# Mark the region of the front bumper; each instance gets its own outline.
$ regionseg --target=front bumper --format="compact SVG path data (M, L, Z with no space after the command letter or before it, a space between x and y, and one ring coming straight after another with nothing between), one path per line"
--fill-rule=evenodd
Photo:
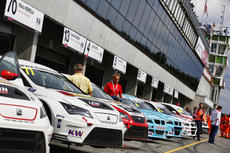
M153 124L148 123L149 126L148 131L148 137L151 138L156 138L167 139L166 135L167 135L168 132L165 126L161 125L157 126Z
M138 126L134 126L134 125L132 126L128 129L126 130L125 135L124 134L125 139L147 139L148 137L148 127Z
M184 127L183 131L182 136L196 136L197 130L197 128L191 127L186 127L188 126Z
M44 133L39 131L20 130L12 129L0 128L0 152L9 152L13 151L27 153L47 153L49 152L49 148L47 148L47 146Z
M79 144L83 144L96 146L115 147L120 147L123 145L123 141L124 133L126 129L123 123L121 122L118 123L114 125L110 124L102 123L99 121L93 119L87 118L86 121L78 119L72 120L74 119L61 118L63 119L57 118L56 117L53 138L53 139L65 142L69 142Z
M53 131L53 127L47 124L47 125L42 123L42 121L40 122L31 123L27 122L20 122L16 120L13 121L9 119L10 120L2 120L0 123L0 152L10 152L14 151L18 152L29 153L33 152L36 153L49 153L50 151L49 143L51 139ZM14 122L19 122L16 124Z

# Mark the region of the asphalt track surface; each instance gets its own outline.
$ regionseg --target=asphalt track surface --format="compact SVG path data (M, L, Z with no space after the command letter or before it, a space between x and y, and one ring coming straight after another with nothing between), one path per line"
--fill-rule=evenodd
M170 153L174 152L179 153L230 153L230 139L226 139L221 137L216 137L216 145L212 145L208 144L208 135L206 134L202 134L201 139L201 141L193 140L194 139L190 137L182 138L173 138L166 140L155 139L151 140L143 141L125 141L125 146L122 148L96 148L89 146L86 145L82 146L70 145L70 148L68 149L66 144L59 144L53 141L51 144L51 153Z

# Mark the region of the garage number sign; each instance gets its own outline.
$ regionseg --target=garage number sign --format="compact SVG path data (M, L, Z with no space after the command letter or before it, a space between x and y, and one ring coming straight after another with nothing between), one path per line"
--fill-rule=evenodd
M4 15L10 20L14 22L16 22L20 24L30 28L36 31L37 32L41 33L43 24L44 14L39 11L35 9L31 6L25 3L21 0L7 0L6 3L5 11Z
M103 58L104 50L103 48L88 40L87 41L84 54L85 55L88 57L92 58L96 60L101 63Z
M178 97L179 94L178 91L174 90L174 98L178 99L179 95Z
M137 80L138 80L144 83L146 82L147 73L146 73L143 71L139 69L138 71Z
M65 47L78 52L82 54L84 53L84 49L86 44L86 38L85 38L73 31L65 27L64 30L63 36L63 40L62 43Z
M126 61L122 59L117 56L114 56L113 66L113 70L114 69L118 70L125 74L126 72L127 62Z
M158 88L159 80L153 77L152 78L151 86L155 88Z
M170 95L174 95L173 94L174 89L169 86L170 85L164 84L164 92Z

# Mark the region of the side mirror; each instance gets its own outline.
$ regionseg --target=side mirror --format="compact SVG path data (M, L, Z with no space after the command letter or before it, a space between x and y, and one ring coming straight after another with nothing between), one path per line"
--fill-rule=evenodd
M176 111L172 111L172 113L177 114Z
M7 80L15 80L18 76L18 74L12 72L7 70L2 70L1 73L1 77Z

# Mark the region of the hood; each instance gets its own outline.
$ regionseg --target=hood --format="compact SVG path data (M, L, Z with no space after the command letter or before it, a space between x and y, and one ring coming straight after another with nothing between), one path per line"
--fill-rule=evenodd
M42 106L42 103L35 97L24 90L19 90L16 86L12 86L8 84L0 83L0 87L1 89L0 91L4 91L5 92L1 92L1 96L0 97L1 101L0 102L0 118L2 117L5 119L10 119L26 121L35 121L37 118L38 114L40 114L40 110ZM18 90L19 94L21 92L23 93L21 97L22 98L15 97L15 90Z

